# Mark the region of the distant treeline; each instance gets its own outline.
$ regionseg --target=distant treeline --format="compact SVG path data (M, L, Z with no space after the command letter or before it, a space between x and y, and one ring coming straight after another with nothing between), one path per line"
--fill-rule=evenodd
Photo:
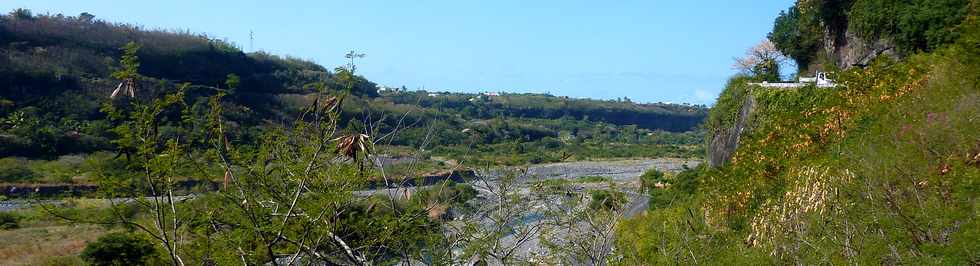
M503 116L529 118L583 120L620 125L636 125L643 129L672 131L676 132L693 130L707 115L706 106L698 106L667 104L638 104L627 100L609 100L577 99L541 94L526 93L522 94L509 94L430 93L423 91L383 93L383 97L397 104L416 104L423 107L455 111L468 118L486 119Z

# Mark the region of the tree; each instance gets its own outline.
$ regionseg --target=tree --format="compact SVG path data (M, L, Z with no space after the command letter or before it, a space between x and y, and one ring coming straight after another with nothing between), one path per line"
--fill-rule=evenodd
M144 265L148 259L155 255L155 250L152 243L148 240L138 235L132 233L114 232L103 236L94 242L88 244L80 255L82 259L92 265L102 266L133 265Z
M818 52L822 44L823 33L816 18L808 13L805 17L798 7L795 5L786 11L782 11L776 19L772 30L768 35L768 40L772 42L779 51L783 54L794 60L800 70L806 69L814 59Z
M608 188L582 191L566 183L560 183L549 188L537 190L536 198L541 201L547 202L544 213L544 225L540 235L541 244L548 249L549 253L546 259L548 264L569 265L607 265L614 254L613 249L616 229L627 208L625 193L621 192L610 183Z
M527 250L529 244L538 237L540 232L544 225L543 220L530 219L529 216L535 213L533 196L523 191L520 185L523 179L528 179L526 168L520 171L508 170L492 180L486 177L492 175L488 172L480 175L477 181L476 188L487 193L486 201L479 203L477 209L473 212L473 216L465 221L465 225L459 228L452 228L451 232L461 235L466 240L461 257L462 263L476 262L489 263L493 265L512 265L523 262L528 262L533 257L521 251Z
M241 83L241 80L239 76L233 73L229 74L228 73L225 83L229 95L234 95Z
M747 50L745 56L740 58L735 58L734 68L746 74L752 75L756 80L763 81L775 82L780 80L779 66L786 61L786 57L777 49L773 42L767 39L762 41L758 44Z
M30 10L21 8L18 8L12 11L11 10L10 16L18 20L30 20L34 19L32 12Z
M113 94L118 94L122 89L134 99L119 107L115 102L106 103L102 110L116 125L112 130L118 137L113 142L120 155L125 154L124 173L105 172L96 177L102 194L111 199L107 217L86 217L62 213L49 206L46 207L50 213L72 221L123 226L145 233L165 250L172 265L185 265L181 250L188 227L184 220L193 216L179 211L182 199L173 193L178 187L180 170L189 167L188 152L193 139L188 123L193 120L191 113L187 112L184 92L190 84L181 84L170 93L162 97L143 102L135 98L135 83L141 76L138 71L140 63L136 55L140 46L132 42L125 46L121 62L122 68L113 73L113 77L123 81ZM166 134L161 131L162 126L175 128L173 134ZM148 218L135 217L132 213L146 213Z
M78 19L80 22L87 23L91 23L94 21L95 17L95 16L87 12L83 12L79 14Z
M141 46L134 42L129 42L122 48L123 52L120 62L122 68L112 73L112 77L122 81L113 92L110 97L115 98L120 95L128 95L132 98L136 97L135 91L140 78L139 70L140 64L139 58L137 54Z

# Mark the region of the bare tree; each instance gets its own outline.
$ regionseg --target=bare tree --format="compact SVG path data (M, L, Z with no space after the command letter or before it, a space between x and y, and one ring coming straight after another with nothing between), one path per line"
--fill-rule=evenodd
M461 258L466 262L480 262L498 265L511 265L530 261L533 257L528 250L531 242L536 240L543 225L543 220L535 217L537 207L528 191L520 185L522 181L528 177L526 168L518 171L510 170L490 171L489 166L484 172L480 174L475 186L481 195L478 199L477 208L456 233L465 236L465 247L462 251Z
M568 265L606 265L613 254L616 227L627 209L624 194L610 184L609 188L599 188L614 197L595 198L590 195L592 191L575 185L564 184L539 189L539 195L547 202L546 221L544 229L541 234L541 242L549 251L548 258L554 263Z
M735 63L733 68L745 74L749 74L757 76L764 76L765 79L779 78L779 65L787 62L788 58L781 53L771 41L765 39L748 50L747 50L744 56L735 58Z

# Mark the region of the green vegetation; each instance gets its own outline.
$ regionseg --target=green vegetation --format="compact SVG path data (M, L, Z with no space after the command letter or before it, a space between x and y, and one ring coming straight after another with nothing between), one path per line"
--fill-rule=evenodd
M688 200L697 190L701 173L704 171L704 165L697 168L689 168L685 166L681 172L674 174L668 174L655 169L651 169L640 176L641 187L650 197L649 203L651 209L657 209L670 206L675 202L680 202Z
M897 1L869 0L853 1L847 13L848 27L864 39L875 40L883 38L891 40L905 53L912 53L920 51L932 51L942 46L956 41L960 33L956 26L963 22L969 10L970 0Z
M601 176L583 176L573 179L548 179L537 181L535 183L535 187L539 188L555 190L556 189L564 189L565 186L570 185L576 184L605 183L609 183L613 181L612 178Z
M801 1L779 16L769 37L776 47L804 68L825 62L822 45L849 30L866 39L892 41L907 58L878 58L868 66L835 72L835 88L764 89L749 82L779 78L777 59L757 61L744 74L732 77L710 113L697 106L572 99L543 94L486 94L377 91L373 83L355 74L354 63L331 70L303 60L244 53L232 44L192 34L152 31L94 20L93 16L35 16L22 9L0 18L0 81L11 84L0 96L0 182L98 183L100 196L126 201L67 200L63 205L0 214L0 235L17 247L0 246L0 260L35 251L26 242L57 228L70 232L74 223L106 225L73 238L75 248L90 240L80 258L93 265L167 264L180 265L288 264L391 265L424 261L435 265L493 261L507 264L527 261L513 252L533 237L568 258L550 258L553 263L591 262L630 265L691 264L913 264L980 264L978 205L980 192L980 21L977 1L953 0L919 1ZM632 197L618 190L610 177L540 180L525 194L521 175L508 172L479 192L469 185L446 182L423 188L365 191L373 183L405 180L451 165L510 165L612 157L695 157L704 152L699 141L742 120L747 123L729 163L715 168L698 167L673 174L651 169L640 177L641 190L650 196L650 210L620 223L619 218ZM217 182L221 185L190 198L177 196L183 181ZM408 163L377 167L367 162L382 155L393 161L412 155ZM52 255L46 263L80 263L69 253ZM754 112L742 113L745 102L755 103ZM126 90L109 98L112 87Z
M893 264L970 265L980 261L978 221L980 137L976 134L980 128L980 97L977 93L980 86L980 27L975 12L961 24L943 29L949 33L954 27L961 37L950 45L933 47L931 53L918 54L897 62L881 57L865 69L847 69L836 74L837 88L806 87L795 90L775 90L750 86L736 78L728 86L707 121L708 133L729 126L737 119L742 99L753 97L757 104L730 163L718 168L684 172L673 179L676 183L658 193L669 193L672 200L657 200L662 194L654 194L650 212L621 224L617 250L624 250L623 265L654 264Z
M512 117L546 119L560 119L575 121L601 122L614 125L634 125L642 129L678 132L688 131L697 127L705 114L704 106L691 106L671 104L642 104L634 103L628 99L610 100L606 101L553 96L548 94L515 94L511 93L489 94L449 93L435 93L423 91L394 91L383 93L385 99L396 105L414 105L450 113L457 113L465 118L476 119L489 119L497 117Z
M838 43L844 38L845 32L853 32L868 43L883 40L895 45L902 54L913 54L919 52L929 52L956 41L961 33L960 25L969 13L970 0L893 1L883 0L821 0L819 1L801 1L780 14L768 38L785 54L794 59L801 70L807 70L814 63L830 63L818 61L825 56L824 51L825 32Z
M667 181L664 173L656 169L650 169L640 176L641 187L643 191L656 189L656 185L659 183L664 185Z
M122 123L135 104L168 95L180 86L184 114L163 113L164 119L198 128L205 126L211 108L210 98L222 93L222 119L231 122L226 130L229 140L257 150L262 137L282 122L300 116L321 92L346 95L338 117L341 128L376 135L378 147L394 156L440 157L477 167L488 163L509 165L622 157L700 157L702 153L700 124L707 114L705 106L634 103L628 99L604 101L561 97L544 94L506 94L438 93L433 97L426 91L386 90L379 94L377 85L343 67L331 69L297 58L274 56L263 52L245 53L233 43L198 34L157 30L149 31L137 26L102 21L87 13L74 16L32 14L27 9L0 16L0 83L7 87L0 91L0 170L0 182L97 183L106 178L125 180L133 150L132 124ZM181 169L181 179L221 178L221 170L213 167L205 169ZM204 160L205 136L193 136L196 142L187 144L188 161ZM181 126L172 123L160 126L160 135L179 135Z
M35 173L24 164L26 160L17 158L4 158L0 160L0 181L7 182L14 182L34 179Z
M646 130L633 125L621 126L603 123L567 120L523 119L504 119L491 119L484 124L474 124L466 125L466 132L446 132L433 137L433 143L445 142L431 150L433 155L455 158L476 165L482 165L486 163L513 165L607 158L670 157L685 158L699 157L703 153L702 138L703 134L701 130L678 133ZM407 130L406 134L412 134L413 130Z
M724 128L730 128L734 126L739 117L739 111L749 95L749 83L751 77L740 75L730 78L725 88L716 101L714 106L709 110L709 116L705 121L704 127L712 132Z
M4 230L15 229L20 227L20 221L21 217L14 213L4 212L0 212L0 230Z
M149 259L155 255L155 248L152 242L139 235L129 233L115 232L104 235L94 242L88 244L81 254L81 258L90 265L108 266L121 265L144 265Z
M612 180L611 178L602 176L581 176L583 177L576 178L576 182L585 183L600 183L611 182Z
M782 53L791 58L796 62L800 70L805 69L815 59L816 55L822 47L823 33L815 16L811 12L804 16L801 12L800 7L794 5L787 10L780 13L775 22L774 27L768 37Z
M591 199L588 206L592 210L609 210L620 209L628 202L625 194L621 192L602 189L588 191Z

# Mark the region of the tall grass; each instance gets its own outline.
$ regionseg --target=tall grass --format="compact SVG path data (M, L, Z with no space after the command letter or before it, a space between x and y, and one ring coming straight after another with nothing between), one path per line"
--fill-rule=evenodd
M980 155L980 62L980 32L975 24L961 44L935 53L915 55L898 63L882 58L866 69L852 69L839 73L837 79L841 86L835 89L804 88L797 90L768 90L753 88L748 91L759 105L750 119L751 128L742 137L730 165L701 172L699 187L690 198L652 209L650 213L622 224L619 245L623 264L652 264L669 263L692 264L719 263L780 264L974 264L980 261L980 224L977 220L980 195L980 166L973 157ZM717 108L708 122L722 125L730 119ZM745 89L728 89L721 99L740 98ZM725 105L728 113L738 108Z

